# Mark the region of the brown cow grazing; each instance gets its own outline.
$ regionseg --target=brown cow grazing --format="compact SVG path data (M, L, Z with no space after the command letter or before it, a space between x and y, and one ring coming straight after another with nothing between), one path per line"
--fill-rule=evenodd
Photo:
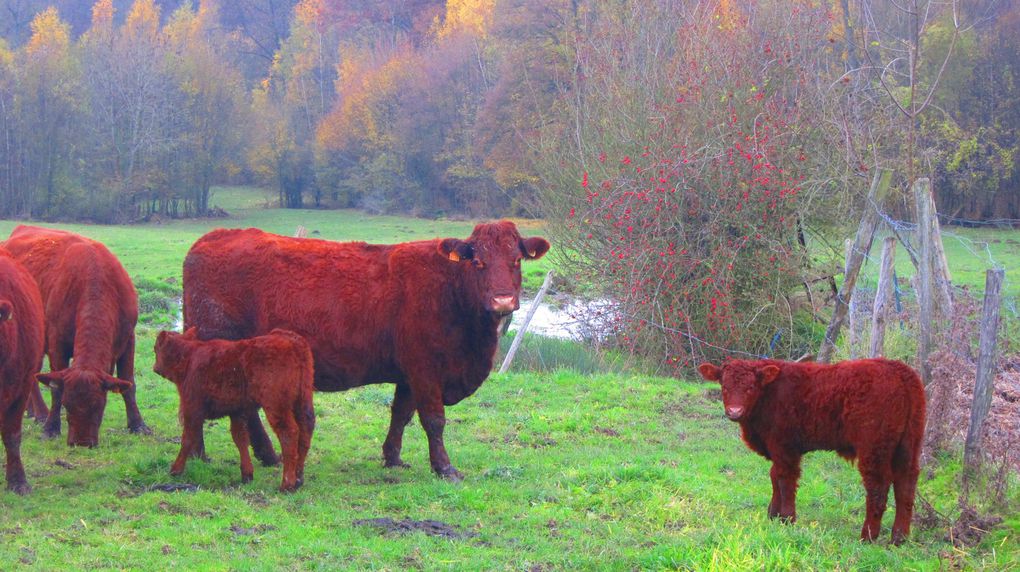
M521 260L541 258L550 247L545 238L522 238L513 222L478 224L467 241L451 238L390 245L375 245L282 237L255 230L215 230L195 242L184 262L184 326L197 328L199 338L243 339L282 326L306 337L315 357L315 388L321 391L338 391L369 384L396 383L389 430L382 448L385 466L405 466L400 455L404 429L416 410L428 438L431 466L438 475L456 481L463 477L451 464L444 445L445 408L474 393L490 373L497 342L499 320L519 307ZM265 462L273 462L274 454L256 415L249 425L256 454Z
M38 375L38 380L51 388L52 406L44 426L44 435L56 437L61 431L60 407L67 407L68 427L67 444L73 446L94 446L98 444L100 426L106 405L107 391L122 393L126 407L128 428L132 433L152 433L143 422L135 400L134 371L135 326L138 314L137 295L128 275L116 257L102 244L71 232L19 225L3 245L34 277L42 295L46 328L46 349L52 372ZM111 376L115 365L117 377Z
M849 460L856 459L866 490L866 515L860 538L870 541L878 536L890 485L895 489L896 513L892 533L892 541L899 545L909 534L919 469L919 459L925 423L925 393L918 374L904 363L885 359L866 359L833 364L783 362L775 360L731 360L720 367L707 363L698 367L704 379L720 381L726 416L740 424L743 439L749 448L772 461L771 477L773 489L767 515L791 522L796 519L795 497L801 458L807 451L830 450Z
M180 397L180 417L183 427L180 452L170 471L173 476L183 474L187 458L200 442L204 420L230 416L232 436L240 452L242 482L251 482L253 475L253 467L248 451L247 419L262 407L279 440L283 455L283 477L280 491L294 491L303 484L304 465L315 424L313 404L313 358L308 344L300 335L277 328L267 335L239 341L198 340L192 327L184 335L166 331L160 332L155 345L155 372L175 383Z
M44 328L42 300L37 285L29 272L4 249L0 247L0 432L6 451L6 488L20 495L30 492L20 455L22 423L26 405L31 391L38 387L34 377L41 367L44 348Z

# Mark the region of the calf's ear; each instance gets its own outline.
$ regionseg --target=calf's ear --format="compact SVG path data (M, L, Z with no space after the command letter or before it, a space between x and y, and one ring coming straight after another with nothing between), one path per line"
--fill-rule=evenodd
M698 370L704 379L711 381L719 381L721 378L721 369L718 367L710 363L704 363L698 366Z
M452 238L447 238L439 242L437 249L438 253L448 259L454 262L458 262L462 260L469 260L473 258L473 247L467 242Z
M39 383L53 389L62 389L64 385L64 379L62 370L57 372L41 373L36 374L36 378Z
M109 391L118 394L131 389L135 385L131 382L126 380L122 380L109 375L104 375L101 382L101 388L105 391Z
M521 249L524 253L524 257L528 259L538 259L545 255L550 248L550 244L546 239L539 237L521 238Z
M193 327L189 328L183 333L183 337L187 339L198 339L197 332L197 327L193 326Z
M773 365L768 365L761 368L758 373L761 381L761 385L767 385L776 379L780 373L780 367Z

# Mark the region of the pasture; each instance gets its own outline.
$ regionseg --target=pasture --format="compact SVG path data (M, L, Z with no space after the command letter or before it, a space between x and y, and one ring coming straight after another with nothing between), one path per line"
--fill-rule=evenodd
M1020 517L1014 514L976 546L959 550L944 540L948 522L915 522L911 539L900 548L888 545L893 510L887 511L880 541L870 545L858 542L865 498L857 469L826 452L806 456L798 499L798 523L789 527L765 518L770 489L767 461L750 452L739 439L737 426L725 419L715 385L628 373L524 372L492 376L475 395L448 409L446 441L452 461L467 477L456 485L436 478L430 470L425 436L416 420L406 430L403 456L411 469L383 469L380 448L388 424L392 385L371 386L342 393L315 394L317 424L302 489L291 495L277 493L282 468L256 465L254 482L242 485L228 419L207 422L205 437L210 463L192 460L181 478L167 474L180 445L175 386L152 372L154 340L159 329L173 322L172 299L179 294L181 263L191 242L213 227L254 227L290 235L300 223L316 238L385 242L468 235L474 223L369 216L353 211L283 211L263 207L268 198L244 189L220 189L211 201L230 211L232 218L129 226L54 225L100 240L119 256L141 292L143 320L139 327L136 365L139 405L153 436L128 435L121 399L110 396L98 448L69 450L62 439L43 441L40 426L26 421L21 451L33 493L24 497L0 492L0 569L183 570L351 569L598 570L665 569L720 570L855 570L1020 569ZM925 467L920 478L918 515L925 516L922 499L944 515L954 516L959 467L955 458L943 458ZM534 292L554 258L525 265L525 288ZM1003 258L1020 256L1007 243L1020 235L1001 231L973 231L1002 233L986 241ZM363 521L386 519L419 521L419 532L380 527ZM0 236L6 236L17 222L0 220ZM541 234L541 225L526 223L522 234Z

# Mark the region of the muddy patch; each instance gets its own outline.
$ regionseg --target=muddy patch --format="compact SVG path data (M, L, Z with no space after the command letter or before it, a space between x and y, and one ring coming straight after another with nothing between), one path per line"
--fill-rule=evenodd
M386 535L402 535L420 531L426 535L452 539L465 539L477 536L474 532L462 530L460 527L433 520L414 520L410 519L396 520L389 518L375 518L371 519L360 519L352 521L355 526L366 526L374 528Z
M70 470L75 468L75 465L69 462L62 459L57 459L53 461L53 464L59 467Z
M617 437L620 435L619 432L614 429L606 427L596 426L593 429L595 432L609 437Z
M968 506L963 509L959 518L954 522L945 539L957 547L970 547L979 544L984 535L991 531L994 527L1002 522L1002 518L994 516L980 516L974 508Z
M262 534L269 531L276 530L276 526L265 524L260 524L253 527L243 527L237 524L233 524L227 529L236 536L249 536L258 534Z
M164 483L147 486L144 490L144 492L166 492L170 493L185 492L195 492L199 489L199 485L188 483Z

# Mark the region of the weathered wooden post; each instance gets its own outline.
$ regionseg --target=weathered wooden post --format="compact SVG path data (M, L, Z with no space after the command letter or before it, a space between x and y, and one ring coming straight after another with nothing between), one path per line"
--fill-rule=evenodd
M847 335L848 355L850 359L856 359L858 356L859 336L856 312L857 308L857 302L851 290L847 300ZM849 264L852 258L852 254L854 246L854 242L848 239L845 242L845 260L844 277L849 273Z
M970 423L965 444L965 467L972 469L979 463L982 444L981 440L984 422L990 409L994 387L994 382L997 366L996 346L1000 314L1001 296L1001 289L1004 277L1004 268L997 268L986 271L986 285L979 344L979 353L971 413Z
M541 287L530 307L521 326L515 336L500 368L499 373L504 373L508 370L531 321L541 301L552 282L553 272L550 270L547 274Z
M931 371L929 361L931 346L933 314L932 287L932 203L929 199L930 189L929 178L920 178L912 185L916 209L917 229L919 245L918 262L918 275L916 284L919 307L918 324L919 331L917 360L923 385L927 387L931 381Z
M891 236L884 239L878 281L872 315L872 323L870 347L870 357L881 357L884 353L884 340L887 318L890 312L890 306L893 301L894 261L897 241L895 237Z
M875 174L869 193L865 208L850 257L846 264L846 272L843 283L836 297L833 315L818 353L817 362L828 363L831 359L839 333L848 311L850 299L862 264L870 248L879 218L875 202L883 196L891 181L892 171L887 169L878 169Z

